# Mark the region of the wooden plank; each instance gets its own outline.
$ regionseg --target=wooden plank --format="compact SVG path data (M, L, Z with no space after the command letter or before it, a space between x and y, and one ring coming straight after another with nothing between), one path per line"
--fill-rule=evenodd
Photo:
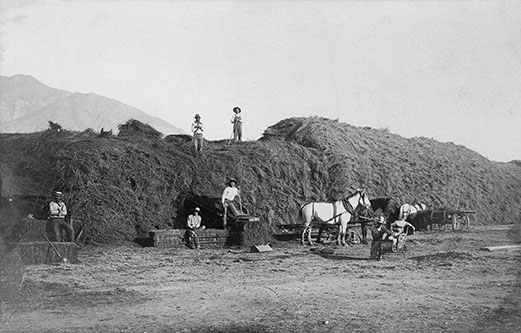
M498 246L484 247L480 248L480 250L489 251L489 252L496 251L507 250L505 251L514 250L521 250L521 244L517 244L513 245L506 245Z

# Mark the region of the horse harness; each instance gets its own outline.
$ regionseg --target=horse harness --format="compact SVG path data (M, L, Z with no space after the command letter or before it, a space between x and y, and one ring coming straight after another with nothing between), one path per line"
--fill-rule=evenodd
M323 223L327 223L330 221L334 220L334 224L338 224L336 219L342 215L346 213L347 213L351 214L352 218L356 214L356 210L349 201L349 199L353 197L355 195L351 195L351 196L341 200L342 204L346 210L347 211L337 214L337 209L336 202L333 202L333 217L323 222ZM311 202L312 208L312 214L311 216L315 217L315 208L314 206L315 202ZM361 201L364 194L360 193L359 202L359 206ZM307 204L303 206L302 206L300 210L302 210Z

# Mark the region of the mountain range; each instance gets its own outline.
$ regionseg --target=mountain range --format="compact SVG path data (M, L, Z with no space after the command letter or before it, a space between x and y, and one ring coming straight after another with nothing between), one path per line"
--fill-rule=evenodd
M101 129L118 131L118 125L122 124L131 119L136 119L151 126L163 134L187 134L183 130L159 118L151 116L143 111L113 99L93 93L72 93L68 91L49 87L31 76L25 75L15 75L10 77L0 76L0 133L29 133L47 129L50 121L60 124L65 129L69 130L82 131L90 128L97 131Z

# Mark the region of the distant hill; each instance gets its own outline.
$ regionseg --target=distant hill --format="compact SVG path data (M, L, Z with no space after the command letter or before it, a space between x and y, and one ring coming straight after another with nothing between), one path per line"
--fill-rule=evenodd
M70 130L81 131L89 128L98 131L102 128L106 130L112 129L117 132L117 126L131 119L135 119L150 125L165 135L172 134L185 134L184 131L159 118L153 117L138 109L127 105L116 100L93 93L74 93L46 86L31 76L21 75L16 75L11 77L0 76L0 133L27 133L44 130L49 126L48 120L58 123L64 128Z

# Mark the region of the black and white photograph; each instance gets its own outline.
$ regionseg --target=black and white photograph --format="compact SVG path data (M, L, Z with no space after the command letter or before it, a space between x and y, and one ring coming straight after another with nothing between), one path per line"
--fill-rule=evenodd
M521 332L521 1L513 0L65 0L1 0L0 5L0 332L258 333L397 332Z

